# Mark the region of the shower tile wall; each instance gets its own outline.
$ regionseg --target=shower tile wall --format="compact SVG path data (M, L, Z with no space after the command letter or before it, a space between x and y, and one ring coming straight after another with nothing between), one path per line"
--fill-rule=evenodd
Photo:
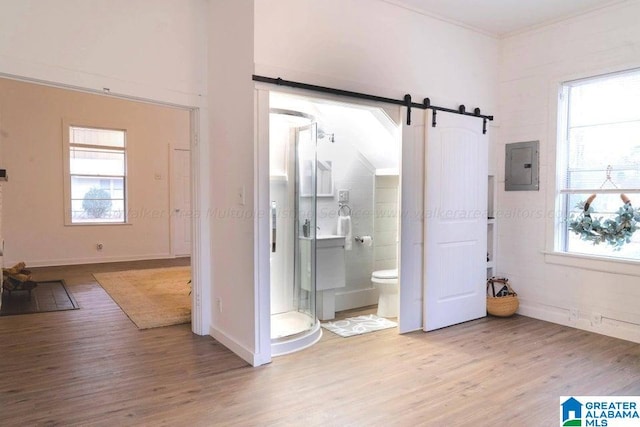
M333 197L318 197L317 202L317 210L319 230L318 235L337 234L337 217L338 203L337 190L342 189L349 189L349 200L348 204L352 210L352 222L353 236L369 235L374 236L374 188L375 168L352 146L345 141L338 141L334 144L325 145L323 140L319 145L319 158L323 157L332 161L334 184ZM346 286L341 292L371 287L370 277L374 267L373 246L367 247L353 241L352 250L345 252Z
M399 176L375 176L375 204L374 249L374 269L378 270L393 269L397 268L398 238L398 218Z

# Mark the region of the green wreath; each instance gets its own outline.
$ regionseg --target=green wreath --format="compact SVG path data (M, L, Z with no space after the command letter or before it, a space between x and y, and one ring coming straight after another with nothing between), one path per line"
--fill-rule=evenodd
M596 218L592 218L591 215L594 211L591 204L597 195L592 194L587 200L578 204L582 211L578 214L573 214L570 219L569 224L569 229L579 236L583 241L591 241L595 245L599 244L603 242L612 246L614 250L620 250L624 244L629 243L632 235L639 228L638 224L640 221L640 209L637 210L633 208L629 199L626 195L621 194L621 198L624 203L622 207L617 211L615 218L611 219Z

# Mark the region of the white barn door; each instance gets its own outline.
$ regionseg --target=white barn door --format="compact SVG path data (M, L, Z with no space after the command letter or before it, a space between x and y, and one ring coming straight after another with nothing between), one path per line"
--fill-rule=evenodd
M487 240L487 209L488 137L482 134L482 119L447 113L439 113L436 127L427 126L426 135L425 162L426 169L425 202L424 305L424 330L429 331L486 316L486 297L485 293ZM426 123L431 123L431 110Z

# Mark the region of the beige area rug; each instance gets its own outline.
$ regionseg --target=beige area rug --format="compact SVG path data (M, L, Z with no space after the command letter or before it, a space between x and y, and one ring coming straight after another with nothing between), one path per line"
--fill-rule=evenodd
M171 267L167 268L133 270L104 273L94 273L93 275L98 282L136 325L140 329L145 329L187 323L191 321L191 287L189 283L191 275L191 267Z

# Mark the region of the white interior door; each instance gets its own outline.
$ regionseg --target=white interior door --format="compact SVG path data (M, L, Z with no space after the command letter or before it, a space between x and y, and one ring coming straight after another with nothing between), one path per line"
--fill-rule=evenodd
M482 121L476 118L454 114L442 113L437 115L437 127L427 126L425 157L426 172L425 201L425 267L424 330L429 331L486 316L486 304L485 285L486 280L488 137L482 134ZM431 122L431 111L427 123Z
M171 195L172 201L172 252L174 256L184 256L191 255L191 222L192 216L190 190L191 175L190 160L190 150L182 149L172 149Z

